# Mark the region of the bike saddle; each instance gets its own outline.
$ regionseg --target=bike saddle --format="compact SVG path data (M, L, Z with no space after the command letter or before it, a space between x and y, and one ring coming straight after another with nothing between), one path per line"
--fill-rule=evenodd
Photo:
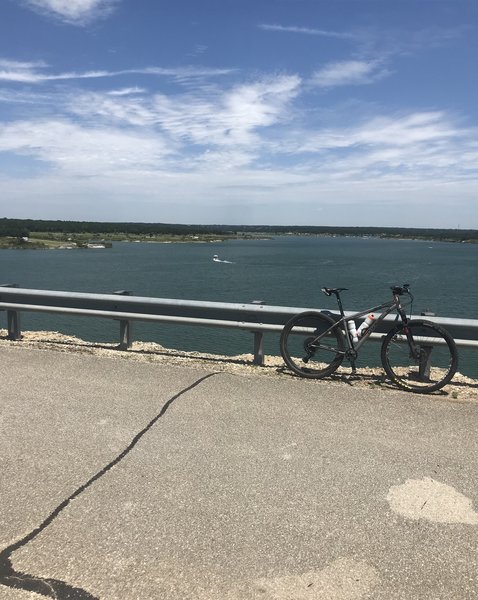
M333 294L337 295L339 293L342 291L345 291L349 289L347 288L330 288L324 287L323 286L322 291L325 295L330 296Z

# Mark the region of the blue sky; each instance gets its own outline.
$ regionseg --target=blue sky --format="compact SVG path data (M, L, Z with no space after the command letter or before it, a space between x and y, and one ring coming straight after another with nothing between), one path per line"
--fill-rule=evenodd
M478 60L478 2L474 0L2 0L0 7L0 217L193 223L450 227L478 228Z

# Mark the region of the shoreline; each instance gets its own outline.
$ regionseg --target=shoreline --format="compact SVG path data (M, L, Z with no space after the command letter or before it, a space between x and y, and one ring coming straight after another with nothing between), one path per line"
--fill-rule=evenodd
M110 249L113 243L177 244L212 244L225 243L229 241L268 241L276 237L309 237L332 238L347 238L371 240L413 241L427 243L446 243L474 245L478 243L478 239L458 239L433 237L410 235L412 236L376 234L322 233L306 233L296 232L294 233L279 233L268 235L252 236L252 235L205 238L198 236L158 236L154 239L148 238L135 239L120 237L109 237L96 240L97 244L106 244L100 249ZM64 240L47 238L34 237L27 241L19 242L11 238L11 242L3 243L0 237L0 250L85 250L98 249L99 247L84 243L76 244Z
M89 239L88 243L82 240L72 241L61 239L35 237L31 237L28 241L19 241L15 238L7 238L9 241L5 244L5 238L0 238L0 250L79 250L102 249L110 249L114 243L174 244L215 244L230 241L269 241L273 236L254 236L250 235L238 236L184 236L159 235L154 238L146 237L136 238L138 237L127 238L118 236L112 237L107 236L96 239Z

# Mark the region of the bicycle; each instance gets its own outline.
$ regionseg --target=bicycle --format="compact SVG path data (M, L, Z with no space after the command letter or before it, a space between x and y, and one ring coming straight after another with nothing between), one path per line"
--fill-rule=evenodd
M441 326L426 320L408 318L401 302L401 296L408 295L412 306L413 300L409 284L391 287L393 300L351 315L345 316L340 294L345 288L322 288L323 293L328 296L335 295L340 315L329 312L309 311L296 315L285 324L280 337L280 350L285 363L295 374L308 378L322 378L330 375L336 371L345 358L350 361L353 375L356 371L355 361L360 350L387 315L396 311L396 323L388 333L384 335L381 348L381 360L384 370L393 383L406 390L419 393L429 393L440 389L452 379L458 367L458 352L452 336ZM367 316L366 324L355 330L355 320ZM374 314L380 312L376 319Z

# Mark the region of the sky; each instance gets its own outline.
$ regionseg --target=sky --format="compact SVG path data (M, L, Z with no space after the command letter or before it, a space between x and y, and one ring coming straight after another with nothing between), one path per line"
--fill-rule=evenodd
M478 228L478 0L0 0L0 216L13 218L213 224L370 226L393 227Z

